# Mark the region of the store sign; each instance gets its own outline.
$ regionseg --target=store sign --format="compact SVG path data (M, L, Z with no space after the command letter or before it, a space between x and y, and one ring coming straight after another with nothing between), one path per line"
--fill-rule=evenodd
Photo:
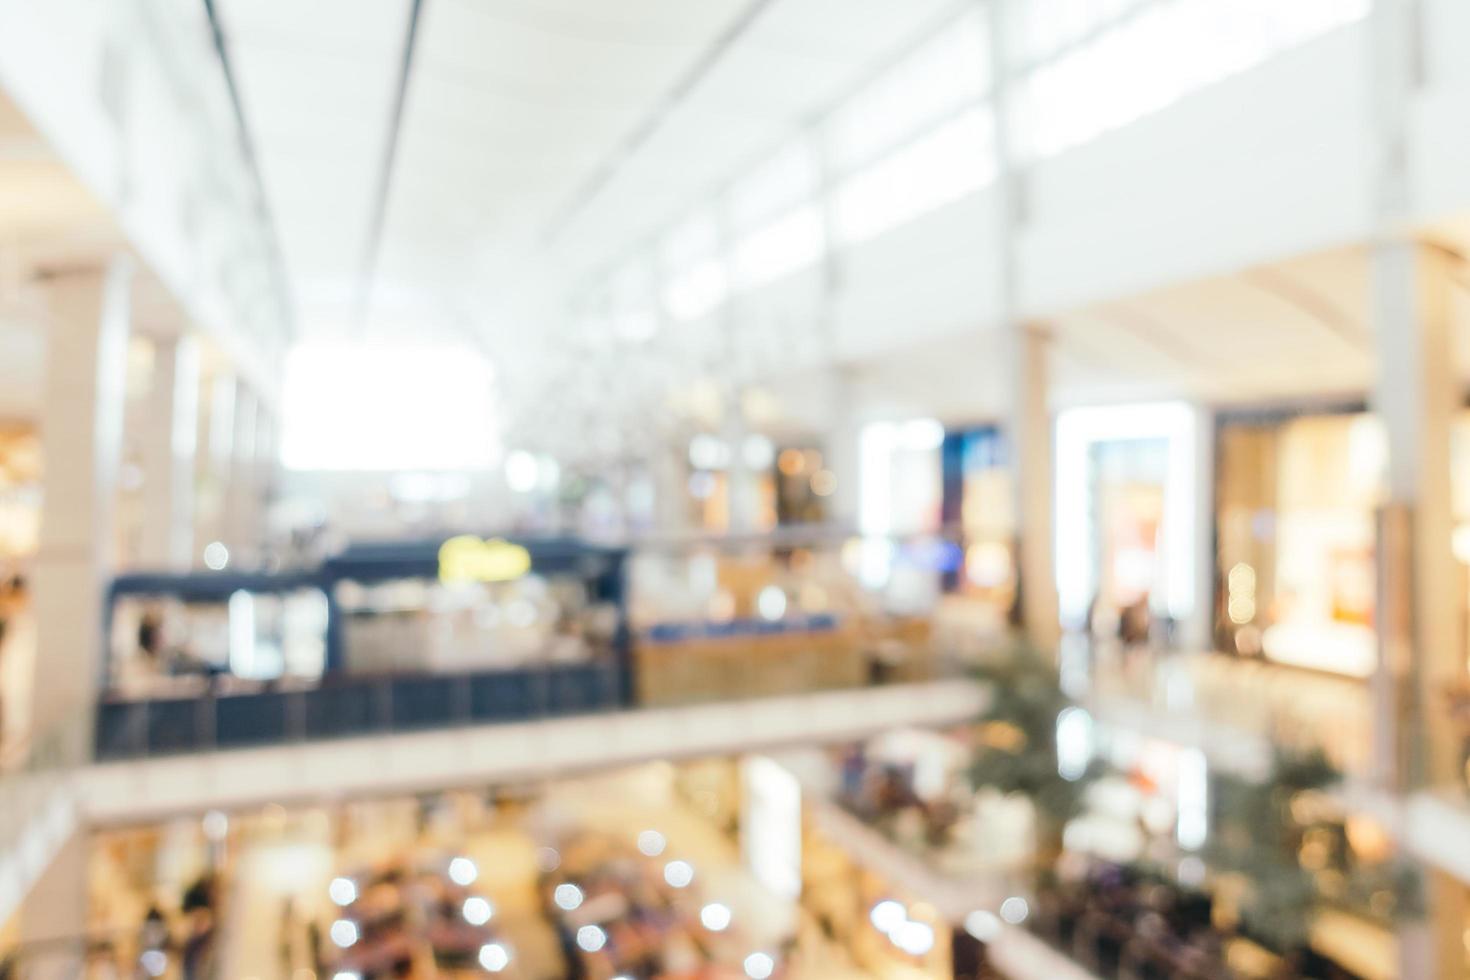
M439 579L446 584L498 582L512 581L524 575L531 569L531 555L525 547L499 539L482 540L472 534L451 538L443 543L438 551Z

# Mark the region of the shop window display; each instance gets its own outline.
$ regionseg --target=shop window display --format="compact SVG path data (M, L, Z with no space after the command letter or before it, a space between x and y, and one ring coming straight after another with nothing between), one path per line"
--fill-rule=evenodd
M827 519L827 503L835 490L836 476L828 467L821 451L810 447L788 445L782 448L776 456L776 468L774 480L777 525L819 524Z
M1064 626L1100 638L1114 638L1124 647L1174 642L1176 626L1195 617L1197 487L1198 441L1204 437L1196 409L1181 402L1074 408L1059 414L1056 425L1056 494L1055 559L1060 611Z
M321 590L309 588L265 591L242 587L221 598L190 602L164 594L122 596L112 604L108 684L112 697L139 698L196 695L212 682L239 682L242 686L274 681L316 682L325 668L326 602Z
M1218 576L1217 593L1217 641L1226 651L1356 677L1369 677L1377 664L1377 643L1373 628L1375 511L1381 502L1385 449L1381 427L1372 415L1354 412L1222 421L1219 433L1217 491Z
M1087 621L1094 634L1115 636L1126 645L1148 640L1162 571L1159 553L1163 520L1168 444L1161 439L1116 440L1093 445L1091 453L1092 498L1095 514L1092 561L1098 573L1095 592Z
M968 600L966 621L975 632L992 636L1004 629L1017 596L1015 551L1014 480L1008 467L1001 430L991 427L947 432L942 452L944 485L943 524L947 531L957 530L962 549L959 566L946 582L946 587ZM950 619L960 614L952 602L944 615Z

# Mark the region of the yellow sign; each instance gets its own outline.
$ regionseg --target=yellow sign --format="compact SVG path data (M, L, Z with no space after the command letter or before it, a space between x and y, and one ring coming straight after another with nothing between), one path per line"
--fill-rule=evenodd
M502 582L514 580L526 574L531 569L531 556L525 547L499 539L482 540L472 534L450 538L441 545L438 555L440 581L449 584L476 582Z

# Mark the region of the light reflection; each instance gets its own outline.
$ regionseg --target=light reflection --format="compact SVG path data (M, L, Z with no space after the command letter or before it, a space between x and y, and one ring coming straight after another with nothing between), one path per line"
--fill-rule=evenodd
M492 904L484 898L479 896L471 896L464 901L462 908L462 913L465 921L471 925L477 926L484 925L494 916L494 909Z
M478 870L473 861L466 857L460 856L451 860L448 867L448 875L455 884L465 887L473 883L478 876Z
M586 952L593 953L600 951L606 943L607 938L604 930L595 925L587 925L579 928L576 935L576 941L579 947Z
M681 860L668 861L664 869L664 876L666 883L675 888L685 888L692 882L694 875L694 869L688 862Z
M762 952L756 952L746 957L743 964L746 975L753 980L765 980L771 976L774 971L774 959L769 955Z
M564 883L556 887L553 894L554 903L564 911L573 911L582 905L584 895L582 891L576 884Z
M478 955L478 959L481 966L488 971L494 973L502 972L509 965L511 957L508 949L502 943L488 943L481 947Z

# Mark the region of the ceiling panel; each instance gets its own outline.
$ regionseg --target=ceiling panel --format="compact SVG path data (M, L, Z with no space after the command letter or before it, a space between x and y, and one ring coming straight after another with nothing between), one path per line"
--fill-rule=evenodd
M232 61L268 201L303 330L340 328L354 304L398 74L408 13L408 0L220 0L220 18L229 38Z
M900 4L877 0L780 0L767 8L742 37L667 114L658 128L619 169L602 193L582 207L557 237L558 254L576 275L608 264L619 251L639 244L679 217L682 211L749 169L786 140L797 136L824 110L932 32L961 8L949 0L913 0Z
M480 311L487 335L497 334L497 309L508 295L550 282L545 274L528 272L528 266L542 261L544 231L692 66L748 0L641 0L605 5L572 4L559 0L484 3L465 0L438 0L426 6L406 108L379 266L380 285L400 295L421 288L426 309ZM375 308L375 318L384 329L401 319L401 311ZM448 289L456 295L426 295Z

